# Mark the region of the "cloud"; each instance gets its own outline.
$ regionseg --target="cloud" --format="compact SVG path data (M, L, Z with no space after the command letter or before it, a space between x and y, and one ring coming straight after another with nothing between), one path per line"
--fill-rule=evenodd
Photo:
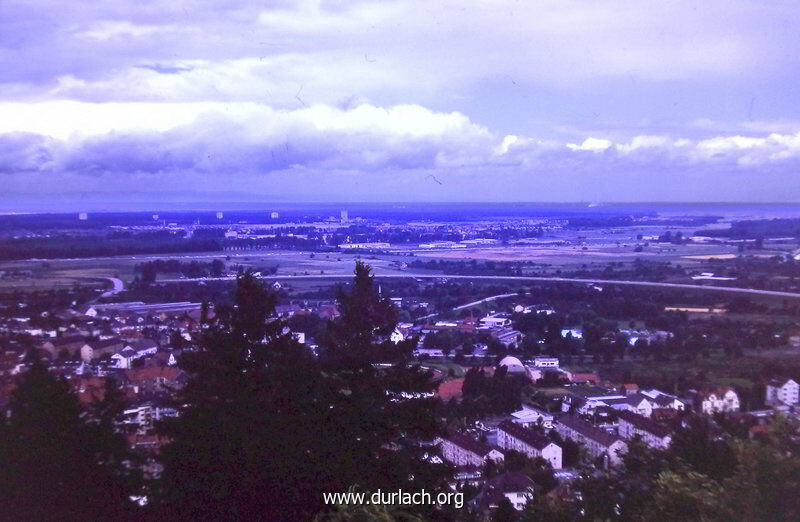
M702 140L643 134L624 141L588 136L578 144L514 135L500 135L456 112L442 113L415 105L380 107L364 103L348 108L319 105L290 110L252 104L77 104L73 102L44 104L50 120L24 120L19 106L0 107L0 121L29 121L26 131L0 133L0 171L13 181L6 186L28 187L34 179L48 186L64 186L64 179L76 187L101 179L104 190L124 190L143 185L154 191L178 185L218 190L230 186L267 187L301 198L310 194L337 196L357 193L382 200L396 193L410 199L537 199L581 199L580 194L598 195L587 199L606 200L649 193L652 200L664 196L667 182L673 192L682 187L710 200L722 194L766 198L795 197L796 173L800 163L800 133L759 136L719 136ZM93 117L80 135L58 123L79 112ZM136 113L135 124L119 127L112 124ZM442 183L432 187L423 182L432 173ZM747 187L741 179L759 180L757 188ZM16 118L1 118L9 110ZM138 124L149 120L149 129Z
M68 96L87 101L106 99L137 101L164 99L212 100L229 95L240 101L262 102L265 89L292 91L305 84L314 103L327 103L325 92L368 97L393 96L396 101L424 103L432 88L458 96L481 81L508 76L527 85L567 86L576 81L602 82L612 77L648 81L695 81L779 74L794 60L792 21L799 22L796 10L774 6L766 10L760 2L673 2L652 4L611 1L478 2L407 0L379 2L276 2L267 7L242 1L192 3L186 6L162 1L142 3L124 0L84 9L66 9L48 0L6 1L0 16L0 82L27 84L41 96ZM189 71L174 71L187 61L204 64ZM141 67L155 62L165 69L145 73Z
M88 174L105 173L162 173L184 171L203 173L271 172L299 167L369 171L390 168L404 169L436 167L439 158L456 157L487 146L492 138L490 132L459 113L437 113L418 106L397 106L389 108L361 105L346 110L327 106L315 106L289 111L263 106L227 104L101 104L49 103L37 111L50 116L39 120L25 120L19 106L0 107L0 115L6 112L5 122L26 122L28 131L49 134L48 138L31 134L40 138L39 148L31 146L19 153L27 158L27 164L39 164L41 169ZM79 113L83 113L82 134L64 124ZM130 125L121 129L111 124L135 113ZM49 137L48 155L42 155L39 149ZM152 127L144 129L139 124L148 121ZM86 115L92 115L87 125Z
M60 145L57 141L47 137L35 134L18 132L0 134L0 173L16 174L43 171L51 168L54 157L59 151Z
M744 1L633 3L625 1L431 2L424 0L267 2L197 0L193 3L76 0L67 7L53 0L4 0L0 17L0 165L8 190L128 190L132 187L226 189L232 184L291 195L356 193L364 197L526 199L658 199L662 197L800 198L797 179L800 91L792 89L799 61L795 28L800 22L800 11L793 6ZM424 182L432 173L442 184Z

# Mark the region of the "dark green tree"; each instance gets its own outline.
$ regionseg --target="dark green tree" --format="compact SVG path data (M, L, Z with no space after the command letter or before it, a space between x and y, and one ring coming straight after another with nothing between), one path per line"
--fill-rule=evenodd
M153 493L153 514L162 518L308 520L325 508L322 492L344 492L353 485L366 492L378 487L422 487L439 481L438 467L425 463L415 448L404 443L415 436L431 436L437 428L432 410L436 401L417 395L433 386L429 374L407 365L402 357L409 347L399 347L382 339L392 328L392 310L374 291L367 266L358 265L352 291L339 294L341 317L326 328L331 335L319 360L284 331L285 323L270 318L275 306L274 294L249 272L238 277L233 307L218 307L218 320L210 326L198 352L184 354L180 363L189 375L187 385L177 394L182 416L163 424L163 433L172 440L162 451L164 472Z
M9 403L9 415L0 425L0 504L4 513L15 520L136 520L138 509L130 497L141 493L138 473L123 436L113 430L121 409L118 391L111 385L105 398L90 412L83 411L67 382L51 374L43 364L35 362L23 376Z
M492 522L514 522L519 519L519 515L513 505L507 497L503 496L502 500L499 502L498 506L494 511L491 518Z

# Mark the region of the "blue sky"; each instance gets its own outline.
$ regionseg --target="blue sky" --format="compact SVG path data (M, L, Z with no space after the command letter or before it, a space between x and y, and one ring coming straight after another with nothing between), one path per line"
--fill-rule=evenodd
M448 201L800 201L800 38L800 11L794 2L453 1L320 2L162 1L55 2L3 0L0 9L0 175L4 188L0 205L22 195L56 201L63 195L87 194L112 201L132 192L208 200L216 194L240 193L275 200Z

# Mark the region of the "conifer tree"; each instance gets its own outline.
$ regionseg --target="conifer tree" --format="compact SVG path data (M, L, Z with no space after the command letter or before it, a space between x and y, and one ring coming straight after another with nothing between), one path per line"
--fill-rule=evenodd
M218 320L209 330L199 352L186 354L181 363L189 375L187 386L178 395L182 415L161 427L171 441L162 452L164 471L152 498L154 513L163 518L242 519L296 520L309 519L325 508L323 492L345 492L353 485L366 492L377 487L413 485L412 481L437 480L439 476L426 465L418 455L405 451L404 439L435 431L432 399L404 400L403 393L430 385L430 375L409 367L402 361L379 372L374 364L384 352L394 359L406 348L390 347L381 336L391 331L391 308L375 294L368 266L357 266L354 291L340 294L341 317L328 327L335 339L319 360L284 332L285 323L271 318L275 303L274 294L249 272L238 277L234 306L218 308Z
M110 519L123 520L136 518L137 508L130 497L139 493L136 469L124 438L114 431L113 425L119 411L113 390L92 413L84 411L66 381L52 375L42 363L34 362L22 378L9 403L9 415L0 425L0 504L4 513L16 520L91 520Z

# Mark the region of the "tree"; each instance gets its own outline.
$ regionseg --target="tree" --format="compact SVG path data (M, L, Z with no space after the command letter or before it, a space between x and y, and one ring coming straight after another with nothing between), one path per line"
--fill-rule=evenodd
M677 430L673 437L670 449L671 455L685 463L693 470L717 480L725 478L733 474L737 463L736 455L727 441L715 435L712 423L705 417L691 417L687 427Z
M513 450L508 450L505 454L502 467L502 471L516 471L524 473L534 481L537 485L537 491L543 493L548 492L557 486L557 481L554 476L552 465L546 460L540 457L531 458L524 454Z
M518 520L518 514L512 503L507 497L503 496L494 512L492 516L492 522L513 522Z
M727 511L723 502L723 491L719 484L706 476L695 472L680 474L672 472L664 472L659 477L654 495L651 509L646 516L646 520L678 521L697 520L707 521L716 520L720 521L737 519L733 514Z
M248 271L238 278L233 307L217 307L218 320L210 326L197 352L185 354L180 363L189 375L187 385L179 392L177 403L182 405L180 417L164 423L161 431L172 440L162 451L164 471L153 495L154 515L170 518L308 520L325 508L322 492L342 492L353 486L369 491L378 488L437 488L440 484L439 470L405 442L419 436L432 436L439 427L432 412L437 400L403 396L433 387L429 374L406 364L402 357L408 346L398 347L380 337L393 328L391 303L377 297L367 265L358 264L352 291L339 293L340 318L327 326L323 352L319 360L284 332L285 322L272 319L275 295ZM378 369L373 363L390 361L394 364Z
M3 511L18 520L63 520L136 519L137 508L129 496L140 494L138 476L132 456L128 452L127 441L113 429L121 409L118 394L112 386L102 401L90 412L83 412L67 382L52 375L42 363L34 362L22 378L9 403L9 415L0 426L0 488Z
M221 277L224 271L225 267L224 262L218 259L214 259L211 263L210 268L210 273L211 277Z
M143 283L150 284L155 282L158 274L157 269L157 264L149 262L145 262L140 266L141 270L141 280Z

